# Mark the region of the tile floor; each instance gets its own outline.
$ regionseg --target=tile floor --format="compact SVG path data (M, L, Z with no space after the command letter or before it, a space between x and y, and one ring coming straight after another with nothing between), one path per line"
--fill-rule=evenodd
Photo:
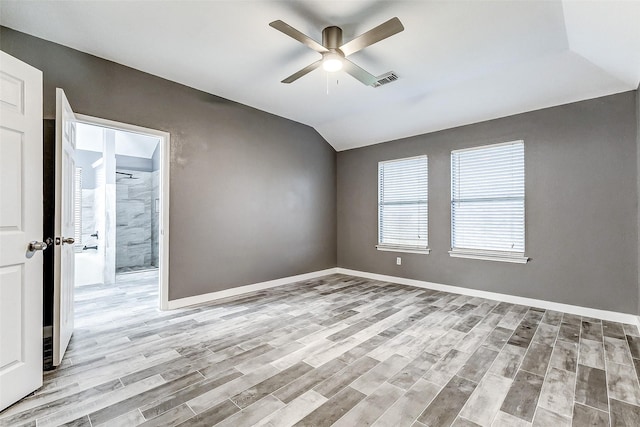
M297 283L199 307L163 312L157 311L156 272L119 274L117 286L84 286L77 290L76 331L62 366L45 376L43 388L0 414L0 426L100 425L191 426L432 426L640 426L640 334L635 326L488 300L339 275Z

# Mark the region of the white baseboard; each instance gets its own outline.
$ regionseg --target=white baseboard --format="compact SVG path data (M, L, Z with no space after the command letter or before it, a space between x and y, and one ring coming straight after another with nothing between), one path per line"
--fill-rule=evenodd
M209 302L221 299L244 294L261 290L275 287L293 283L298 281L307 280L337 273L337 268L331 268L329 269L292 276L259 283L242 286L205 294L168 301L168 309L175 309Z
M338 274L342 274L412 286L422 288L459 294L517 304L558 311L583 316L630 324L637 325L640 329L640 317L632 314L622 313L554 302L549 301L492 292L453 286L417 280L352 270L338 267L336 270Z
M175 309L195 305L266 289L333 274L342 274L395 283L422 288L484 298L504 302L529 306L589 317L636 325L640 328L640 317L632 314L616 312L549 301L454 286L418 280L365 272L337 267L324 270L257 283L205 294L168 301L168 309Z

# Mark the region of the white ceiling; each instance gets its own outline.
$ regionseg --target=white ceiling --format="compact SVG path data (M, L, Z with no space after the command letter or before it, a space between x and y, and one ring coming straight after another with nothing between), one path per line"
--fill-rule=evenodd
M315 127L314 128L338 151L639 88L640 79L640 0L630 1L340 1L77 1L30 1L0 0L0 24ZM329 76L319 68L288 86L279 81L319 58L318 54L267 25L278 18L320 42L322 28L333 24L342 27L344 42L395 16L401 20L406 30L349 57L352 61L377 76L392 70L398 74L399 81L373 89L340 72Z
M103 152L104 140L105 140L103 132L115 132L115 154L148 159L152 158L155 150L159 143L159 138L130 132L110 129L82 123L78 123L76 140L78 149L88 151Z

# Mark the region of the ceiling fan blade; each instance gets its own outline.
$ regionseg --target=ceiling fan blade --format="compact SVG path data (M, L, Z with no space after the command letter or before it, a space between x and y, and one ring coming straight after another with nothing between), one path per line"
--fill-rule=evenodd
M368 86L372 86L377 80L377 78L347 59L343 59L343 68L345 72L346 72L364 84Z
M323 59L320 59L295 73L288 77L283 80L282 79L282 83L291 83L296 80L314 70L319 67L322 63Z
M395 17L391 19L344 44L339 48L344 54L346 56L350 55L364 48L400 32L404 30L404 27L398 18Z
M323 46L319 43L287 24L280 20L277 20L270 23L269 25L274 28L289 36L298 41L304 44L310 48L320 53L328 52L328 49Z

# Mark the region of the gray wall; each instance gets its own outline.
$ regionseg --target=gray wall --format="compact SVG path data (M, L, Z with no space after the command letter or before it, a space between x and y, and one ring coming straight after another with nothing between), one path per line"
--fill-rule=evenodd
M638 305L637 314L640 315L640 84L636 92L636 134L637 142L636 146L637 154L637 180L638 202L639 200L638 209L638 224L637 222L638 230L638 261L637 265L638 271Z
M638 270L638 157L640 118L636 91L343 152L337 154L313 129L251 108L3 27L0 31L0 49L44 71L44 118L55 118L55 87L63 87L76 112L171 132L171 191L170 300L336 266L341 267L630 313L640 313ZM524 138L526 148L527 254L533 260L525 265L449 258L449 153L452 149ZM430 183L430 256L402 254L403 266L395 266L395 253L376 251L376 182L377 161L421 154L429 155Z
M631 313L638 313L638 252L636 134L636 91L586 101L338 153L338 263L340 267L595 308ZM525 140L526 206L526 254L533 259L526 265L499 262L452 258L447 253L450 247L450 150L518 139ZM416 255L377 251L374 246L377 240L377 161L420 155L429 155L429 232L431 255ZM396 256L402 256L402 266L395 266Z
M309 127L102 59L6 28L0 28L0 49L44 71L44 118L55 118L55 87L63 87L75 112L166 131L171 134L170 241L170 283L169 296L171 300L333 267L336 263L336 153L316 131Z

